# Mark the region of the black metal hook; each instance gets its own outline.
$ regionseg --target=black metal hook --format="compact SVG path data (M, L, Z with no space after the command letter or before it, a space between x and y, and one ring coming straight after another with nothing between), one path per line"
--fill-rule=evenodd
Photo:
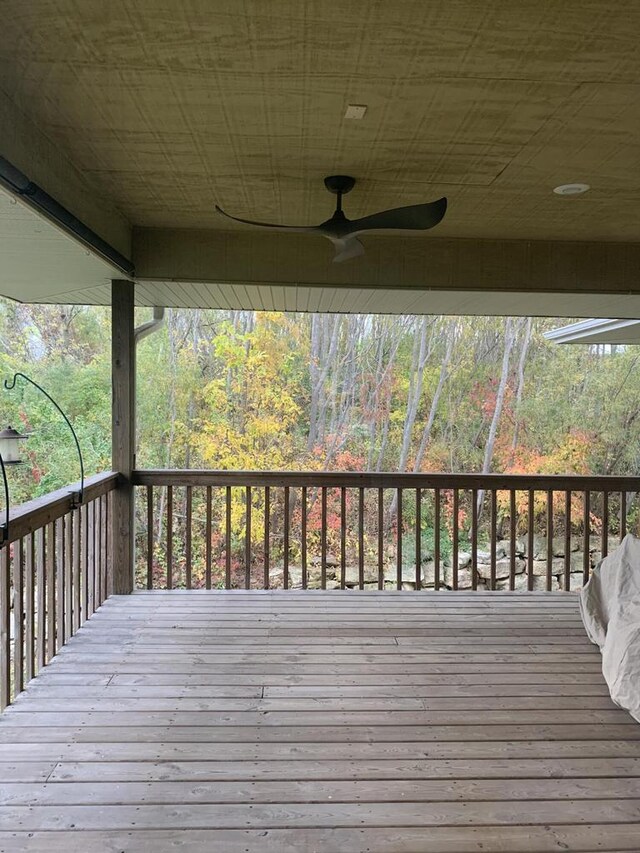
M78 454L79 459L81 479L80 480L80 493L72 492L72 509L83 503L84 493L84 462L78 438L76 433L70 421L65 413L55 400L35 381L21 372L18 372L13 375L11 381L4 379L4 389L9 391L15 389L17 379L21 378L35 387L49 400L61 415L68 426L73 436ZM6 475L5 477L5 486L6 484Z

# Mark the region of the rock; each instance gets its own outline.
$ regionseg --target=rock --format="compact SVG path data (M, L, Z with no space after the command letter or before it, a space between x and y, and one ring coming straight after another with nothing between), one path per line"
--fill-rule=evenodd
M357 566L349 565L345 567L345 586L354 586L359 584L359 567ZM366 565L364 567L364 583L375 583L377 587L378 575L378 571L377 567ZM335 574L339 578L340 576L340 570Z
M510 578L511 567L511 563L510 559L502 559L496 561L496 579ZM491 566L479 563L477 568L479 576L485 579L490 579L491 575ZM516 559L515 564L515 573L519 574L525 571L526 564L524 560L520 559Z
M289 580L289 588L302 588L302 569L298 567L289 566L288 572ZM309 576L308 578L308 585L309 583ZM283 574L284 577L284 571Z
M528 578L526 574L521 574L516 576L514 586L514 590L528 590ZM537 576L533 576L533 591L544 591L547 589L545 577ZM506 590L510 589L509 579L503 579L496 582L496 589L501 590ZM551 590L559 590L560 588L556 578L552 576Z
M546 577L547 571L547 563L546 559L539 559L533 561L533 572L534 576L541 577ZM525 571L529 570L528 569L526 562L525 563ZM553 561L554 563L557 561Z
M458 589L472 589L472 575L470 569L464 568L458 569ZM446 586L453 589L453 572L451 567L445 567L443 574L443 581ZM484 584L480 579L477 586L485 588Z
M496 545L496 558L501 559L510 556L511 552L511 540L499 540ZM518 552L517 542L516 543L516 556L523 556Z
M478 549L477 554L477 560L478 564L489 564L491 561L491 552Z
M422 582L423 586L431 584L432 586L435 582L435 562L430 561L423 565L422 578ZM441 563L440 572L440 576L442 577L443 568Z
M565 554L565 540L564 536L553 538L553 553L554 557L563 557ZM582 537L571 536L570 543L570 548L571 552L579 551L582 544Z
M597 548L590 552L591 568L595 568L602 559L601 542L598 538L598 544ZM611 537L608 543L608 555L614 552L620 545L619 539Z
M546 560L547 554L547 537L541 535L535 534L533 540L533 553L534 561L539 561ZM564 536L555 536L552 541L553 557L563 557L565 553L565 540ZM518 540L517 546L524 556L528 556L528 537L524 536ZM570 546L571 552L578 552L582 546L582 537L572 536Z
M327 553L325 561L325 567L334 569L340 567L340 560L333 555L329 553ZM309 561L309 566L321 566L322 562L321 556L316 555L311 557Z
M547 552L547 537L538 534L534 534L533 541L533 557L534 561L539 561L545 559ZM528 537L521 537L517 543L517 548L524 556L528 556Z
M391 583L395 586L397 581L397 568L393 565L387 565L384 570L384 581ZM402 582L415 583L416 574L414 566L403 566L402 575ZM377 578L377 571L376 573L376 580Z
M313 567L309 566L307 569L307 584L308 588L316 589L321 588L322 580L322 573L320 567ZM284 567L280 565L270 569L270 587L275 589L284 587ZM302 569L300 566L290 565L288 570L289 574L289 588L302 588ZM339 578L336 578L336 573L335 569L326 569L326 589L333 589L340 587Z
M577 591L581 590L584 584L583 572L574 572L570 574L570 591Z
M583 568L583 552L573 552L570 556L570 572L576 573L578 572L582 572ZM558 575L563 575L565 570L564 558L560 559L554 559L552 565L552 573Z
M458 568L464 568L470 565L472 556L470 552L460 551L458 553Z
M591 535L589 541L590 553L601 553L602 539L600 535ZM620 538L617 536L608 536L608 553L610 553L620 545Z

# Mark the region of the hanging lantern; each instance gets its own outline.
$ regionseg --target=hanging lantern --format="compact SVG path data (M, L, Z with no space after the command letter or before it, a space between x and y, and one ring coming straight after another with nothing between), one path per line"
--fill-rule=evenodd
M28 436L19 433L10 426L0 432L0 455L5 465L15 465L19 464L23 461L20 456L19 442L28 438Z

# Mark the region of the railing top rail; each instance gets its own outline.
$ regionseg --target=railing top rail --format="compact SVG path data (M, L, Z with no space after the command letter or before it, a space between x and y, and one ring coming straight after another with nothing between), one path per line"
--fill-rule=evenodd
M132 480L134 485L149 486L263 486L316 487L415 488L508 490L601 491L640 491L640 476L527 475L436 473L319 472L315 471L294 472L276 471L224 471L210 470L146 469L133 471Z
M13 508L10 513L9 542L16 541L65 515L73 509L74 503L73 489L77 492L80 484L73 484ZM88 503L116 488L119 476L117 472L104 472L85 479L84 498L84 503Z

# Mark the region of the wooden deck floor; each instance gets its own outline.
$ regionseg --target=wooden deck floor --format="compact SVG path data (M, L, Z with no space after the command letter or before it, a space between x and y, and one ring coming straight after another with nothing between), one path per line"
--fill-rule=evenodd
M640 850L640 726L610 701L600 670L599 652L586 641L575 598L561 594L338 592L197 592L145 592L109 600L0 719L0 851L147 853L211 851L237 852L372 851L634 851Z

